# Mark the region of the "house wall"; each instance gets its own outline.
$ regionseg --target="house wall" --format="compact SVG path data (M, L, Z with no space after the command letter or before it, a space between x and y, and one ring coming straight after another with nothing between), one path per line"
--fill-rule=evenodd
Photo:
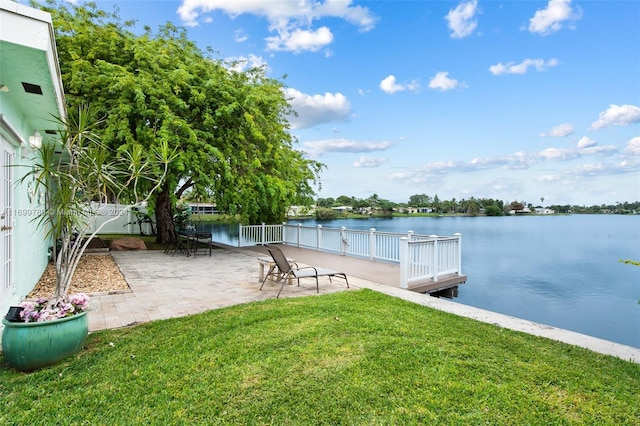
M9 216L12 228L13 240L12 260L14 284L14 291L6 298L0 302L0 313L4 316L9 306L19 303L33 288L38 281L48 263L48 248L51 242L45 239L44 229L39 229L34 219L36 214L42 209L39 198L35 193L33 184L29 185L29 181L20 182L21 177L28 171L33 163L33 159L27 147L29 136L36 131L28 126L28 120L20 113L9 99L4 99L1 105L2 111L2 138L15 149L13 164L13 205L11 210L5 213Z
M47 265L51 240L45 237L46 230L38 227L36 216L42 208L42 198L35 190L35 185L30 179L20 182L21 178L31 169L34 160L28 138L38 131L45 139L52 136L45 134L45 129L50 129L52 115L65 117L64 99L50 14L9 0L0 0L0 56L0 84L4 85L0 93L0 131L3 147L9 147L13 154L12 181L13 179L11 206L5 213L10 217L3 225L11 227L11 247L6 251L10 253L13 287L3 292L0 301L0 316L4 317L9 307L18 304L36 285ZM28 94L19 82L26 82L41 85L43 94L39 96ZM0 285L6 286L3 277Z

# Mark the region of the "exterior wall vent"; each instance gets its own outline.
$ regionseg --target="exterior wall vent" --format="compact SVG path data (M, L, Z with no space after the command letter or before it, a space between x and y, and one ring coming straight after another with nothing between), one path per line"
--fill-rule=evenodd
M42 89L41 86L34 84L23 82L22 83L23 87L25 91L25 92L34 94L43 95Z

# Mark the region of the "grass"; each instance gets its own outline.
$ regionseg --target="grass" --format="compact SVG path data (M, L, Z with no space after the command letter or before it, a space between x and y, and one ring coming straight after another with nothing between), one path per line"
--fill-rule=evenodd
M131 424L274 424L298 425L321 424L388 425L403 424L565 424L640 425L640 365L563 344L441 312L365 289L319 296L271 300L230 307L188 317L154 322L134 327L92 333L83 352L55 366L28 374L11 371L0 357L0 424L85 424L108 425Z

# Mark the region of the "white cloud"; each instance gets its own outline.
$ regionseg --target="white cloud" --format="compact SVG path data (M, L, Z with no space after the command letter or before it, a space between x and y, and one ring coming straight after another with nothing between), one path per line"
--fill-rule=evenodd
M234 32L234 40L239 43L241 43L249 39L248 35L247 35L243 29L239 29L235 31Z
M401 91L405 90L404 86L396 84L396 77L393 75L389 75L380 82L380 89L387 93L392 94Z
M553 33L561 29L564 22L567 21L572 21L580 19L580 13L573 12L571 5L571 0L549 0L546 8L541 10L536 11L535 15L530 19L528 28L530 32L545 35Z
M626 153L636 156L640 156L640 137L633 137L628 143L624 151Z
M542 151L536 155L532 156L532 158L540 158L546 160L569 160L577 158L581 155L577 150L562 149L556 148L549 148Z
M506 64L499 63L495 65L490 66L489 70L493 75L514 74L525 74L530 67L534 67L538 71L544 71L550 67L554 67L558 65L558 60L553 58L546 61L542 59L532 59L528 58L516 65L513 61Z
M578 177L590 177L608 175L615 175L617 174L634 172L638 171L639 163L631 161L623 161L619 163L593 163L577 166L569 170L568 174Z
M572 123L562 123L562 124L555 126L548 132L544 132L540 134L540 137L564 137L570 135L574 133L574 129Z
M619 105L611 104L607 110L600 113L599 118L592 124L590 128L596 130L615 125L624 126L640 122L640 107L633 105Z
M594 144L586 147L573 149L549 148L539 152L527 152L521 151L505 155L490 157L481 157L475 158L470 161L442 161L429 163L414 169L388 176L390 179L403 180L411 183L428 180L427 176L477 172L488 170L502 169L509 170L526 170L539 163L550 162L564 163L593 156L608 157L620 152L619 148L615 146L605 146L599 147ZM625 159L617 165L608 165L602 169L602 174L626 173L638 168L640 161L633 161L633 159ZM640 150L640 136L637 142L632 143L628 153L633 154L634 149Z
M329 139L325 140L304 142L302 146L309 154L318 156L328 152L364 153L368 152L383 151L393 146L393 143L388 141L374 142L361 142L345 139Z
M596 145L596 142L588 137L584 136L578 141L577 146L578 149L583 149L592 147Z
M356 168L373 168L378 167L382 164L386 163L389 160L386 158L366 156L362 156L354 162L353 167Z
M381 81L379 85L380 89L389 94L393 94L397 92L407 90L415 92L419 90L420 86L416 80L405 84L397 84L395 75L389 75Z
M311 95L305 94L295 89L289 88L285 90L286 97L290 99L290 104L294 110L298 113L298 117L290 117L290 122L293 128L308 128L319 124L338 121L345 121L348 117L351 107L349 102L344 94L338 93L326 93L323 95Z
M448 76L448 72L438 72L430 81L428 87L432 89L438 89L442 91L448 91L460 86L464 86L464 84L459 83L457 80L453 79Z
M619 147L611 145L605 146L592 146L583 148L579 148L579 152L582 157L587 156L597 155L604 156L609 156L616 153L620 151Z
M374 27L377 19L368 8L352 4L352 0L327 1L300 0L296 1L284 0L259 1L253 0L182 0L177 12L184 24L190 26L197 26L202 14L216 11L220 11L232 17L244 14L251 14L266 18L269 24L269 30L277 35L266 38L268 50L281 50L297 52L304 51L317 51L333 41L333 35L328 27L324 26L317 29L312 28L313 22L325 18L338 18L358 26L361 31L368 31Z
M474 18L477 11L477 0L472 0L470 1L460 3L455 9L450 10L445 19L448 23L448 27L451 31L451 38L463 38L470 35L477 26L477 22Z
M267 50L276 51L290 51L295 53L299 53L305 51L310 51L314 52L319 50L333 42L333 35L328 27L322 27L315 30L306 30L296 29L290 32L286 30L279 31L277 36L269 37L266 38L267 44Z

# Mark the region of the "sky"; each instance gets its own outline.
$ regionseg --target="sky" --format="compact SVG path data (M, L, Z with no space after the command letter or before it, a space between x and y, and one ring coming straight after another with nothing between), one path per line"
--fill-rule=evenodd
M99 7L110 12L117 5L121 17L155 29L167 22L187 28L188 37L204 49L211 46L219 59L240 61L245 66L266 65L268 76L282 81L298 117L289 117L296 148L326 165L317 195L323 198L345 196L365 199L377 193L378 197L402 204L415 194L438 195L440 200L486 198L546 205L595 205L640 201L640 1L574 1L570 0L522 1L499 0L437 1L263 0L97 1Z

